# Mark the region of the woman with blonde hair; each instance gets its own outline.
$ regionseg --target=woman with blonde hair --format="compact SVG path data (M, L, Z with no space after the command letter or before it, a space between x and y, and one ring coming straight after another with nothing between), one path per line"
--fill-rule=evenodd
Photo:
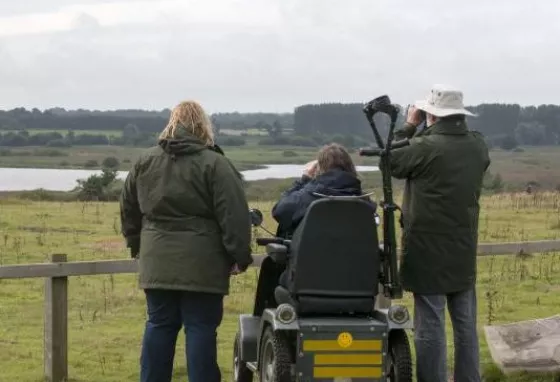
M176 342L179 331L183 326L187 337L186 354L189 382L221 382L221 375L217 360L217 330L223 318L223 297L229 293L229 277L244 271L252 262L250 242L251 230L248 207L240 174L215 144L211 123L203 108L193 100L179 103L172 111L169 122L160 135L158 145L147 150L137 161L127 176L120 200L122 232L132 256L139 259L139 286L145 291L148 317L142 345L140 378L142 382L171 382Z

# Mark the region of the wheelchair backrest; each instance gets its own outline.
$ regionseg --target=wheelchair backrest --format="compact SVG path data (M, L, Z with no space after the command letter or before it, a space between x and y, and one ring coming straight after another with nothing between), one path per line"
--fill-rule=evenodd
M378 291L380 260L379 244L374 207L362 199L354 198L327 197L314 201L294 233L291 245L292 258L290 268L292 275L289 287L290 293L303 304L306 296L316 302L320 300L329 305L327 300L358 299L367 303L375 297Z

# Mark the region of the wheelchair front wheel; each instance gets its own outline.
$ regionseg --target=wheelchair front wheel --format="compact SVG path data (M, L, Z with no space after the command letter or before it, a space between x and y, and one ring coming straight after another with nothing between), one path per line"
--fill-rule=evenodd
M394 330L389 333L389 341L388 345L389 349L388 354L387 370L388 382L412 382L412 361L410 347L407 335L405 331L401 329L397 330Z
M259 364L259 382L292 382L296 380L292 375L292 351L287 336L281 332L275 332L269 327L267 327L262 338Z

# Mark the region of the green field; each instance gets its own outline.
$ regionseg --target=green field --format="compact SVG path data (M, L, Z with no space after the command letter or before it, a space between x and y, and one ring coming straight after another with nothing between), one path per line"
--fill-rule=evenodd
M137 288L135 275L89 276L71 278L69 288L69 370L71 381L137 381L140 345L146 316L142 292ZM51 253L67 253L70 261L98 259L124 259L129 257L119 234L118 206L114 203L35 203L0 198L0 264L21 264L47 261ZM560 306L560 259L558 254L548 253L523 257L509 256L479 259L479 327L482 361L487 381L554 381L553 377L517 376L509 378L501 376L491 359L483 336L483 326L489 322L504 323L549 316L557 314ZM42 381L43 343L43 280L0 280L0 381ZM560 238L560 193L531 195L505 195L484 197L480 228L480 241L489 242ZM219 354L224 380L230 380L232 344L238 314L251 311L257 271L251 268L248 273L231 280L231 292L226 301L226 314L219 333ZM176 357L175 381L185 381L184 338L181 334ZM272 203L256 202L250 205L261 209L266 217L265 225L271 230L275 227L269 216ZM405 295L404 304L411 306L410 295ZM448 325L448 344L452 344Z
M8 151L9 155L0 155L0 167L41 168L84 168L86 163L93 160L99 164L98 168L106 157L114 156L119 159L122 169L128 169L132 163L142 151L142 149L132 147L110 146L79 146L67 148L56 148L38 147L28 146L30 147L12 148L3 148Z
M0 167L41 168L83 168L88 161L96 161L100 165L106 157L113 156L117 158L121 164L121 170L128 170L136 158L146 149L142 148L121 146L78 146L67 148L24 147L18 148L3 148L9 151L8 155L3 155L0 150ZM260 146L251 144L246 146L224 147L226 154L235 164L241 170L257 167L258 165L265 164L303 163L312 159L317 152L317 148L306 148L275 146Z

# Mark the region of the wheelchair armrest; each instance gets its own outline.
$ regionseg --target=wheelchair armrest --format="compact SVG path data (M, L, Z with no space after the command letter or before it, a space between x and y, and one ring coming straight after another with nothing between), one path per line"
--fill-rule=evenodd
M266 246L266 253L276 264L283 265L287 264L288 256L288 248L286 245L271 243Z

